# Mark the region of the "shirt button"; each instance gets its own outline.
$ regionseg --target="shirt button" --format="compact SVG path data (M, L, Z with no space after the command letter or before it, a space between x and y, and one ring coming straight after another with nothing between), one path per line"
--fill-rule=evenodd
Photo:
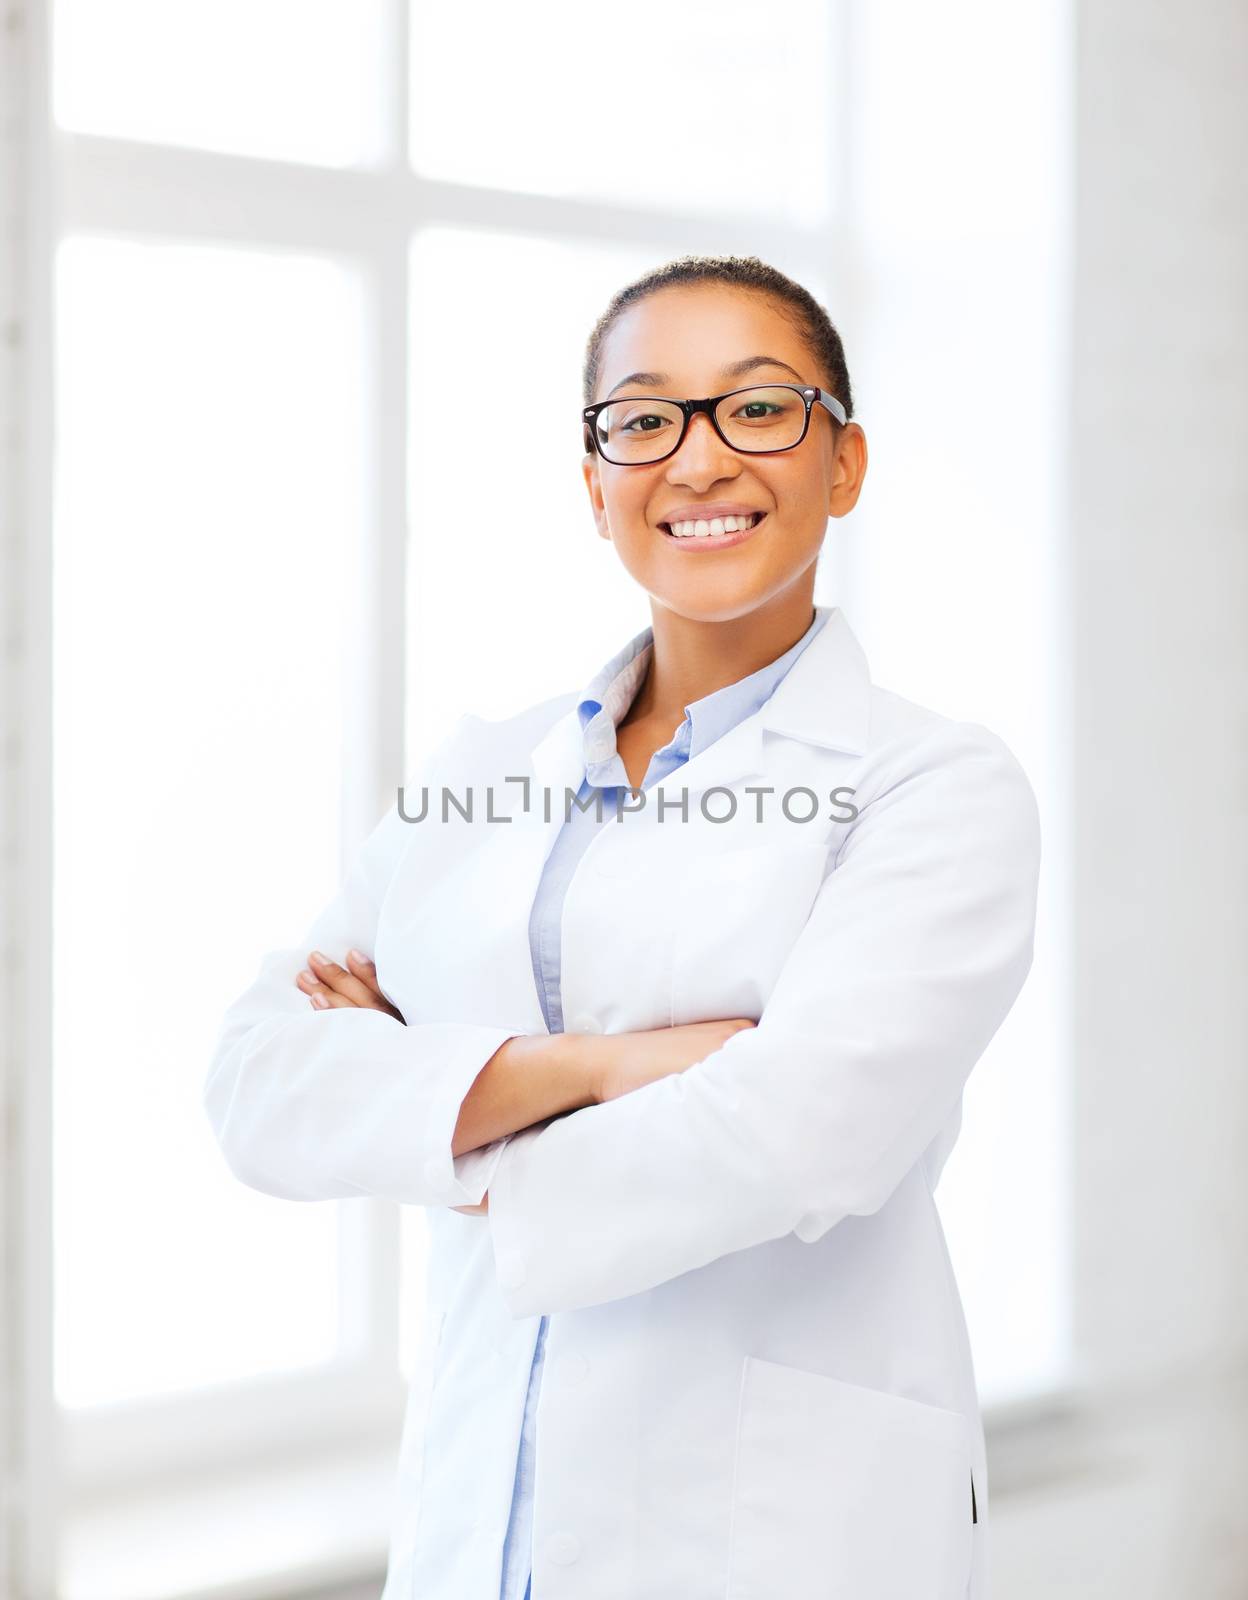
M580 1556L580 1541L572 1533L556 1533L550 1537L546 1549L549 1560L556 1565L565 1566L573 1564Z
M499 1280L505 1287L517 1287L524 1282L526 1274L522 1258L519 1253L513 1250L504 1252L498 1259L497 1266Z
M581 1383L589 1372L589 1364L585 1357L578 1352L570 1351L563 1355L560 1366L560 1371L565 1380L571 1383Z

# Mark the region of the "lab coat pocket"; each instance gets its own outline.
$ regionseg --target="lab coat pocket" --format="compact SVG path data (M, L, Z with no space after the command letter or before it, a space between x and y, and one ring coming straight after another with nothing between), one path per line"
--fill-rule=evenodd
M964 1600L970 1580L973 1538L968 1488L971 1477L971 1426L963 1413L754 1357L745 1357L737 1431L726 1600L950 1600Z
M403 1513L395 1522L396 1537L399 1530L406 1531L405 1549L392 1548L389 1555L392 1564L410 1557L414 1543L425 1465L425 1444L446 1310L430 1305L424 1312L420 1342L409 1384L397 1469L396 1503Z
M677 934L672 971L672 1021L674 1025L733 1017L759 1018L790 949L807 920L827 870L828 842L793 838L743 845L734 843L710 853L691 856L684 862L679 884L681 919Z

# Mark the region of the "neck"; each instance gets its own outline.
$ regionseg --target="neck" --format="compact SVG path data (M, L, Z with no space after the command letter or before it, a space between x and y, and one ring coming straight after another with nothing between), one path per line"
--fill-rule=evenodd
M807 631L815 617L813 579L798 592L786 590L746 614L724 620L689 619L652 600L653 654L648 672L624 721L630 723L651 719L661 723L680 723L686 706L763 668L790 649Z

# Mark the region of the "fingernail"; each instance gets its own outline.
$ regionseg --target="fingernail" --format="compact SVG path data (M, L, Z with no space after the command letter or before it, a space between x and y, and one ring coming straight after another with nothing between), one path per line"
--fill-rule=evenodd
M322 994L318 993L311 997L312 1005L320 1009L329 1007L329 1000Z
M314 983L317 981L314 975L308 969L303 969L298 975L299 978L309 983Z
M365 965L372 965L371 960L358 949L352 948L348 953L357 963Z
M327 964L327 959L320 951L312 951L309 958L313 962L319 964Z

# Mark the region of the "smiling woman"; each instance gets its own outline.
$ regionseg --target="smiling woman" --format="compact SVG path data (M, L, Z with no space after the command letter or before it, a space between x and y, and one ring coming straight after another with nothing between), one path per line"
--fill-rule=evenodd
M868 463L839 334L810 293L755 257L687 257L619 291L591 331L584 368L582 470L595 529L648 600L652 623L614 651L583 685L497 722L466 714L426 763L420 782L478 798L469 815L381 818L341 890L296 948L274 952L227 1014L205 1087L205 1105L231 1169L251 1186L296 1200L375 1195L429 1210L427 1306L403 1438L385 1600L582 1600L754 1600L763 1593L823 1600L986 1600L986 1454L967 1330L931 1190L960 1127L962 1085L1016 999L1031 964L1039 857L1038 811L1028 777L998 735L878 687L842 610L813 602L815 567L829 524L856 506ZM854 805L784 813L764 796L853 794Z
M844 516L857 501L867 466L866 436L852 416L852 397L841 339L813 297L765 264L746 258L728 276L694 260L673 263L618 294L591 334L585 367L585 477L600 537L613 541L624 567L643 588L685 619L728 623L748 612L755 638L788 632L813 594L814 567L831 516ZM686 570L684 556L732 550L732 560ZM658 648L652 691L663 688L665 651ZM740 643L719 631L721 651ZM723 517L747 519L727 528ZM713 647L703 629L700 648ZM683 565L669 565L677 549Z

